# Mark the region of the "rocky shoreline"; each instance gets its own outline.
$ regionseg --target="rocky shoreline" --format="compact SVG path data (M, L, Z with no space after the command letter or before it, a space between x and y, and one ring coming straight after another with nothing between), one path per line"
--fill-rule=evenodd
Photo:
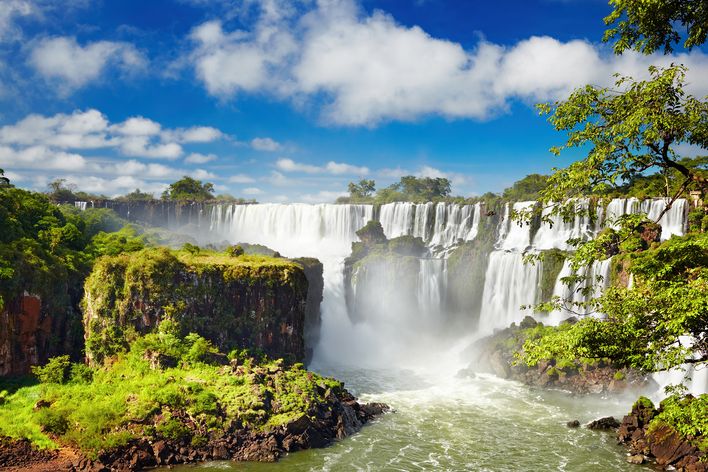
M195 444L187 439L178 440L162 439L156 441L136 440L124 447L99 453L95 459L90 459L79 451L65 448L56 451L38 450L32 446L28 440L15 440L0 437L0 469L16 471L50 471L59 470L100 472L115 471L136 471L153 467L218 460L274 462L287 453L310 448L321 448L357 432L367 423L389 410L387 405L380 403L360 404L346 391L338 396L330 392L326 404L318 405L315 409L284 425L267 431L261 431L242 428L210 435L208 441L202 445Z
M624 417L617 432L618 443L625 445L629 451L628 462L638 464L653 461L665 470L676 470L680 472L708 472L708 454L703 452L672 426L660 421L652 423L659 412L647 398L642 398L634 404L631 413Z
M501 378L518 381L530 386L568 391L574 394L611 394L657 387L651 377L635 370L616 366L606 360L600 359L589 362L577 361L571 364L562 364L553 359L539 362L534 366L528 366L514 357L523 347L525 331L542 325L528 315L519 325L513 324L489 337L479 340L471 349L472 362L469 368L461 371L460 375L472 375L477 372L491 373Z

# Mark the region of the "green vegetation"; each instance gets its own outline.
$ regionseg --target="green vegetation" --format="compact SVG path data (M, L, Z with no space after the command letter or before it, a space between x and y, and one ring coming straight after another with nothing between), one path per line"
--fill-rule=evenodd
M71 207L58 207L44 195L15 188L1 188L0 193L0 253L0 307L25 291L42 297L50 312L66 314L80 297L83 280L89 271L94 257L101 254L104 247L100 239L105 237L105 231L115 231L125 223L112 212L104 209L89 209L82 213Z
M183 178L173 183L163 192L162 197L165 200L190 201L203 201L215 199L213 192L214 188L212 183L203 183L199 180L194 179L188 176L184 176Z
M5 174L4 170L0 168L0 188L6 187L10 187L11 186L10 181L10 179L5 176Z
M425 177L403 176L399 182L375 191L375 180L362 180L358 183L350 182L348 188L350 195L346 197L337 198L337 203L371 203L382 204L401 201L421 203L432 201L448 201L451 197L451 183L449 179L438 177Z
M280 330L279 322L285 322L294 305L306 299L307 283L302 267L292 260L259 255L234 255L230 248L226 254L200 249L196 246L190 245L181 251L171 251L165 248L149 248L136 252L98 259L92 272L86 280L84 304L87 355L93 363L99 363L117 353L124 352L138 336L151 331L167 320L178 323L182 335L196 331L226 350L240 346L255 346L260 336L269 331Z
M685 363L708 364L708 340L705 335L708 330L708 234L703 233L671 238L663 243L638 248L622 255L626 263L620 266L634 276L634 285L631 289L621 285L609 287L597 300L593 300L608 319L586 318L571 326L544 329L543 335L528 340L524 345L521 357L528 365L535 365L538 361L556 358L608 358L618 365L632 367L649 372L673 368ZM592 260L613 246L617 249L619 238L617 233L610 230L572 256L573 263L583 264L582 259ZM681 341L685 335L695 340L691 346Z
M90 375L74 373L82 370L69 367L68 358L52 359L48 365L37 370L42 383L23 387L2 396L5 402L0 410L0 434L15 438L27 438L43 449L66 445L75 446L94 458L101 451L121 446L138 437L152 440L185 438L197 445L212 437L219 437L244 427L267 431L311 413L317 405L327 405L329 394L342 392L342 383L305 371L300 363L285 369L281 361L253 357L244 351L235 351L227 357L201 336L190 334L183 337L176 334L174 325L165 322L159 331L136 339L129 351L118 357L111 365L90 370ZM0 383L0 391L6 387Z
M538 200L540 192L546 188L549 176L538 174L530 174L516 182L510 187L504 190L502 194L503 198L512 201L521 201Z
M618 55L631 48L647 55L662 49L666 53L673 52L673 46L681 41L681 37L685 35L684 48L691 49L705 42L708 34L708 6L705 1L682 0L609 0L614 9L605 19L605 24L613 26L605 32L604 41L615 40L614 49Z
M134 191L122 196L115 198L119 201L138 202L151 202L155 201L155 196L151 193L141 192L140 189L135 189Z

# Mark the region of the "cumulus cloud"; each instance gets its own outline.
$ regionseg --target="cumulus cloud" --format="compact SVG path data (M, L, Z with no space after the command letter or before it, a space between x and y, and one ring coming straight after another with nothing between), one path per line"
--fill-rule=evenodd
M314 203L330 203L334 201L339 197L345 196L349 195L345 192L329 191L321 191L311 194L302 194L300 197L303 202Z
M229 176L228 182L231 183L243 184L246 183L251 183L255 182L255 179L247 175L243 174L237 174L230 177Z
M645 56L631 52L616 56L607 48L581 40L563 42L550 37L531 37L508 47L482 40L472 48L432 36L418 26L403 26L383 11L364 12L354 0L333 0L306 3L305 12L276 15L267 13L275 2L266 2L259 18L249 30L226 31L222 23L213 21L197 26L190 37L196 44L191 58L197 74L209 93L223 99L232 98L238 91L268 93L300 104L308 100L322 106L322 119L329 124L355 126L374 126L384 121L414 120L431 114L451 118L487 119L506 110L512 100L534 102L564 98L572 89L588 83L604 86L613 84L613 72L645 78L649 64L667 65L675 61L689 66L689 90L698 96L708 94L708 55L697 50L688 54Z
M261 189L254 187L249 187L242 190L242 193L246 195L252 195L250 196L256 195L260 195L264 193Z
M74 37L52 37L37 41L32 47L29 58L29 64L42 76L46 79L58 83L62 92L66 93L85 86L90 82L97 80L108 67L114 67L121 72L130 73L143 69L146 64L146 58L133 45L124 42L100 41L80 45Z
M10 145L18 147L39 146L64 150L73 149L89 149L114 148L124 155L134 157L176 159L184 153L180 143L203 142L205 138L214 139L223 135L219 130L209 127L197 127L181 129L165 129L158 123L142 116L130 117L122 122L113 124L98 110L91 109L84 111L76 111L70 114L58 114L48 117L36 114L30 115L14 124L0 127L0 145Z
M30 115L15 123L0 127L0 168L32 172L13 174L24 182L29 182L36 188L46 184L47 178L42 176L41 171L52 171L53 178L71 178L82 190L111 194L116 191L140 189L158 190L165 186L165 181L176 179L183 175L191 175L199 179L218 180L217 175L204 169L189 170L153 162L143 162L139 159L174 159L184 154L183 146L175 142L203 141L207 136L205 129L217 131L209 131L209 136L222 136L220 131L207 127L166 129L156 122L144 117L131 117L121 122L112 123L96 109L52 116ZM217 159L213 154L190 153L184 160L190 164L202 164ZM197 130L197 136L190 136L191 130Z
M278 142L270 138L266 137L267 138L254 138L250 143L252 148L259 151L269 151L271 152L280 150L282 147Z
M216 160L218 156L212 154L190 153L185 159L185 163L202 164L207 163Z
M369 173L369 169L366 167L361 167L343 163L339 163L332 161L327 162L324 166L318 166L296 162L288 158L281 158L276 161L276 167L280 170L287 172L300 172L312 174L323 173L327 173L336 175L351 174L365 175Z

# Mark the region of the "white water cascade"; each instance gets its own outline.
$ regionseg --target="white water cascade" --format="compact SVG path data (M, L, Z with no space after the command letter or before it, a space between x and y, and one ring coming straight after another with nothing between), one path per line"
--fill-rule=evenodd
M210 208L209 233L199 235L211 242L224 241L263 244L289 257L311 256L319 258L324 264L325 289L322 311L321 342L315 347L314 362L332 362L380 365L385 362L401 365L421 361L415 354L438 348L431 341L435 334L434 325L444 323L444 308L448 283L447 256L459 243L474 240L478 235L485 209L482 205L390 203L375 209L372 205L290 204L217 205ZM510 219L510 213L530 208L535 202L519 202L505 207L504 216L497 227L495 249L490 253L486 270L477 332L458 334L480 336L518 321L531 312L518 309L522 305L532 305L540 301L542 263L524 264L524 254L549 249L567 250L567 238L592 238L609 221L623 214L645 212L654 219L664 210L667 201L660 199L640 201L633 199L616 199L608 203L606 211L598 204L595 219L585 215L566 221L554 216L552 225L542 223L534 236L528 225L521 226ZM406 235L423 238L433 256L421 258L417 267L417 287L412 302L418 307L413 310L391 310L387 318L380 316L352 322L346 304L342 262L349 254L358 229L372 219L379 219L388 238ZM570 266L566 263L557 278L552 294L580 302L600 292L609 282L610 261L595 262L587 275L602 282L594 294L583 295L576 287L568 287L559 281L570 274ZM685 232L687 201L679 200L661 219L663 239ZM574 314L563 309L548 315L533 315L544 323L555 324ZM377 299L373 301L384 307L396 305L389 299ZM708 386L706 375L698 373L693 380ZM589 201L578 200L579 207L588 208Z
M417 281L418 287L417 296L421 314L429 319L439 313L443 309L443 305L445 301L445 293L447 281L446 272L446 260L442 259L433 259L425 258L420 260L420 268Z

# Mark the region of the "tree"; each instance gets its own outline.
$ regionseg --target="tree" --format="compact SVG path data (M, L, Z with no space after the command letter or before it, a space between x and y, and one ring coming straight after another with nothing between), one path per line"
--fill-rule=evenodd
M683 44L685 48L690 49L705 42L708 34L708 3L704 0L609 0L614 9L604 20L607 25L614 25L605 32L603 41L615 40L614 49L615 53L620 54L629 49L633 49L648 55L663 48L665 53L673 52L673 46L681 41L681 35L677 28L679 24L686 32L686 38Z
M139 188L137 188L133 191L117 199L128 201L142 202L147 201L153 201L155 198L152 193L141 192Z
M182 179L171 184L168 188L162 195L163 199L171 200L190 201L201 201L210 200L214 198L213 192L214 188L212 183L202 183L202 181L194 179L185 175Z
M530 200L534 200L538 199L540 191L546 188L549 177L547 175L535 174L530 174L520 180L515 182L511 187L505 189L502 196L506 199L515 201Z
M350 194L352 201L359 200L367 199L373 196L375 189L375 181L373 180L362 179L359 183L350 182L348 186L348 190Z
M5 177L4 172L4 170L0 168L0 188L6 187L10 187L11 186L9 178Z
M67 184L67 179L55 179L48 184L47 186L49 190L48 194L49 198L56 202L69 201L73 201L77 200L77 196L74 193L78 187L74 184Z
M651 80L640 81L627 77L619 77L616 83L618 90L588 86L574 91L566 101L537 105L542 114L550 114L549 120L556 130L568 132L566 144L550 149L557 156L562 150L577 147L589 147L587 157L573 163L568 168L557 170L549 179L548 186L540 192L542 202L559 201L586 193L600 191L628 181L650 170L676 170L684 178L677 195L689 188L705 189L708 181L700 169L681 164L675 148L681 144L692 144L704 148L708 147L708 104L684 93L686 67L672 66L666 69L650 67Z
M438 177L433 178L429 177L420 178L413 176L405 176L400 179L400 189L405 196L415 200L421 199L426 201L430 201L436 198L442 198L450 196L451 190L451 184L450 179Z

